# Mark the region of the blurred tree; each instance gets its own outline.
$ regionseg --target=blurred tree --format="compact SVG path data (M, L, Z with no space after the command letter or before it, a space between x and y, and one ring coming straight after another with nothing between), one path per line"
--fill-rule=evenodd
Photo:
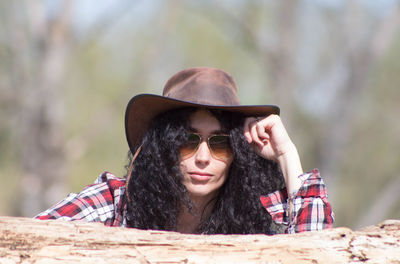
M51 205L56 201L64 197L67 192L66 186L68 166L71 155L68 151L76 153L76 150L69 149L65 135L65 130L68 126L65 122L65 103L67 75L70 57L75 54L82 43L79 43L72 33L71 11L73 7L72 1L68 0L58 2L50 14L45 2L38 0L33 1L14 1L10 4L2 1L2 11L6 16L2 39L5 47L8 64L1 64L2 70L5 70L8 84L0 91L7 101L12 101L13 120L15 133L14 140L18 144L20 175L18 187L13 200L13 215L32 216ZM121 4L119 9L115 10L106 18L107 24L118 18L126 5ZM96 24L88 34L99 38L107 27L101 27Z
M10 85L7 93L12 94L13 111L15 115L14 124L14 139L19 143L21 182L17 191L18 195L15 200L14 215L33 215L45 206L49 206L48 201L60 196L61 193L65 193L65 163L63 123L64 109L62 90L66 65L70 50L68 44L69 34L68 30L70 5L70 1L64 1L58 15L50 20L46 17L43 1L14 1L6 5L3 1L2 13L7 13L8 19L3 26L3 39L7 45L7 65L2 65Z

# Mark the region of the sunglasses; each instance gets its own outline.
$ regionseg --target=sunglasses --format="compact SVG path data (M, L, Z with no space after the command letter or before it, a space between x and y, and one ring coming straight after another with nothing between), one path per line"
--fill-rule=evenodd
M214 135L210 135L207 139L207 144L211 154L215 159L223 160L223 161L227 160L232 157L232 150L230 144L229 135L223 134L218 134ZM180 154L183 159L189 158L194 155L198 149L200 144L203 139L200 134L194 133L188 133L186 136L186 140L180 148Z

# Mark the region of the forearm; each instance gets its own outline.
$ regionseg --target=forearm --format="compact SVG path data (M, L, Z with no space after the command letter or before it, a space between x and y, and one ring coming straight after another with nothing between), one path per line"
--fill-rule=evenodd
M299 155L296 148L294 144L292 143L288 151L287 151L278 157L277 161L282 171L288 192L288 196L290 196L296 191L300 188L302 183L298 176L303 175L303 171Z

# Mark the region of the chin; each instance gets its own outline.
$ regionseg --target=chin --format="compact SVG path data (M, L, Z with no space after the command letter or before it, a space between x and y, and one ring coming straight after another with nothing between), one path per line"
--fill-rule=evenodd
M207 188L207 186L200 186L202 187L196 186L186 186L187 190L190 196L199 198L204 197L210 196L210 195L214 194L216 190L214 189Z

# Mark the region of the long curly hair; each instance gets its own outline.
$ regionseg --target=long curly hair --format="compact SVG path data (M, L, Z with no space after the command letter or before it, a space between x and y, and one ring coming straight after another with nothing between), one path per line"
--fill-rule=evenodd
M183 177L179 166L179 147L185 142L185 136L190 124L190 116L197 108L188 108L168 111L155 117L141 141L141 150L134 162L128 184L127 211L127 226L142 229L152 229L176 231L178 215L183 205L191 210L193 206L185 187L181 182ZM265 195L282 188L284 184L283 177L278 165L272 161L263 159L255 153L244 137L243 132L244 117L240 114L224 111L213 110L209 111L219 120L223 129L228 131L233 152L233 161L229 169L228 176L215 198L215 202L210 217L203 219L197 230L197 233L208 234L254 234L258 233L271 234L282 232L282 228L278 225L274 224L270 216L260 202L260 195ZM133 156L129 153L130 161Z

